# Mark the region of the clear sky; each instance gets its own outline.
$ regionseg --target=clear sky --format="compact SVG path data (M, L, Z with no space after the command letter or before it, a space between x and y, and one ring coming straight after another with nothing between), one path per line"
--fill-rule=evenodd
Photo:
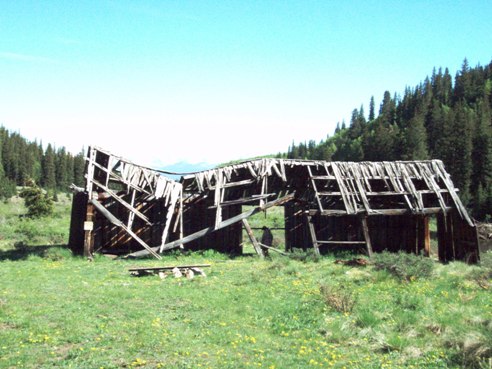
M369 100L373 94L378 107L385 90L401 93L407 85L413 87L431 73L433 67L448 67L453 77L466 56L471 66L488 64L492 59L492 1L402 1L266 1L192 1L140 0L48 1L0 0L0 124L31 139L37 138L77 152L84 146L96 144L143 164L158 166L182 161L216 163L286 150L291 141L319 140L332 133L338 121L348 120L352 110L364 104L367 113Z

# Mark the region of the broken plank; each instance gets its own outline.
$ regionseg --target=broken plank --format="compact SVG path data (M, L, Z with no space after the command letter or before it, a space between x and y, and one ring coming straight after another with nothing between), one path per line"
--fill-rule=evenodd
M264 253L253 232L251 228L247 219L242 219L242 222L245 229L251 241L256 252L260 257L260 258L264 258L265 257Z
M100 203L97 200L93 199L89 202L94 205L99 212L103 215L113 224L123 229L134 239L148 251L148 253L159 259L163 258L158 254L132 231L126 227L123 223L112 214Z
M117 201L125 207L130 211L134 213L140 218L145 221L148 225L152 225L152 224L148 218L143 214L141 212L134 208L120 197L113 191L108 188L102 184L95 180L92 180L92 182L110 195Z

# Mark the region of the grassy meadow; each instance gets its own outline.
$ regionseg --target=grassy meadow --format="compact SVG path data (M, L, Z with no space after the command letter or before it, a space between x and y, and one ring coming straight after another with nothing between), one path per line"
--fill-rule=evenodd
M67 242L69 221L69 201L61 195L53 219L33 220L18 217L25 211L21 202L14 200L0 206L0 368L317 368L489 368L492 354L492 254L484 254L482 266L469 266L458 262L445 265L415 257L381 255L374 265L353 267L335 263L337 259L351 259L361 255L339 254L317 258L310 254L295 253L291 258L271 253L270 260L260 260L251 254L232 259L214 252L183 254L177 252L168 254L161 260L111 260L98 255L93 263L71 255L70 251L60 245ZM133 266L183 265L193 263L209 263L212 267L204 269L207 277L161 279L156 275L132 278L126 269ZM274 212L271 218L258 217L250 222L255 228L266 222L274 228L280 216ZM282 242L279 234L274 233L278 244ZM244 250L253 252L249 244Z

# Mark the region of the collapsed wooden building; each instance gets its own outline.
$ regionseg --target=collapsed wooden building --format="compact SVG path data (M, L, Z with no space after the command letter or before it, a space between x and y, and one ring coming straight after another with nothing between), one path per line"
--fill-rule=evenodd
M158 259L163 251L179 247L192 250L212 249L231 254L242 254L243 226L249 235L257 253L263 256L263 248L253 236L247 219L252 215L274 206L283 206L285 219L285 250L313 248L315 253L322 253L331 247L360 246L369 254L386 250L430 254L430 238L429 217L436 217L438 256L441 261L461 260L475 263L479 257L478 239L475 225L468 215L448 174L440 160L384 162L333 162L314 160L258 159L195 173L184 174L177 180L170 178L169 173L137 165L100 148L90 146L88 150L86 170L86 187L76 189L73 202L70 237L69 243L74 252L91 256L95 251L137 257L151 254Z

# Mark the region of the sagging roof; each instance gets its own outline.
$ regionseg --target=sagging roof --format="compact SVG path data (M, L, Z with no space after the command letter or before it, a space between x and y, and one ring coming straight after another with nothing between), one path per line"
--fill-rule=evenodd
M211 229L204 229L202 234L225 227L251 215L251 210L233 219L222 220L222 209L232 205L253 205L257 211L296 200L306 214L328 216L358 215L369 216L373 215L428 214L447 213L454 208L469 225L474 225L461 202L449 175L441 160L381 162L331 162L319 160L296 160L273 158L265 158L228 165L209 170L181 175L178 181L166 176L173 173L140 166L100 148L90 146L87 159L86 190L90 202L114 225L122 229L149 252L158 257L156 250L160 252L180 244L184 239L168 243L168 236L172 229L182 228L184 209L193 207L196 201L204 201L210 209L215 209L215 226ZM135 216L152 228L153 224L144 211L158 201L165 214L165 219L159 220L163 229L160 247L151 248L132 229ZM127 212L111 211L113 203L117 203ZM187 238L199 237L201 232Z
M247 193L246 199L261 199L287 192L296 192L298 198L310 202L309 208L318 210L327 215L356 214L360 213L375 214L389 214L389 210L402 211L406 210L415 213L437 212L439 207L444 213L451 207L455 207L463 218L472 223L441 160L381 162L331 162L315 160L297 160L268 158L243 162L183 176L181 180L185 191L196 193L216 191L216 206L228 201L237 201L237 193ZM217 190L232 192L231 189L235 189L236 196L223 194L219 198Z

